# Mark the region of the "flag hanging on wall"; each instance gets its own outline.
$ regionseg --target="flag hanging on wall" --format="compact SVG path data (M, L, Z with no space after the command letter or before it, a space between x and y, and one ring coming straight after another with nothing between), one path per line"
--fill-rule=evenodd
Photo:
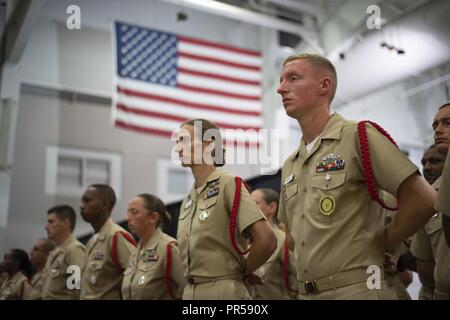
M222 130L226 130L226 139L235 139L238 145L259 145L258 133L262 125L261 100L262 59L260 52L150 29L117 21L114 25L115 38L115 64L113 104L113 121L116 126L141 132L169 137L186 120L196 118L204 118L215 122ZM243 134L235 129L246 130Z

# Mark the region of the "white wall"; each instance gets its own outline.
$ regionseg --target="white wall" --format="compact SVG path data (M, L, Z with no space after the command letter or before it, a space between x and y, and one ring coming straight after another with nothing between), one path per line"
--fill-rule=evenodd
M267 52L264 56L268 80L275 67L273 61L276 54L271 52L277 47L276 33L247 24L190 10L185 10L189 17L188 21L177 23L174 18L179 8L157 1L107 1L76 1L81 9L82 30L68 30L65 25L66 8L72 1L48 1L35 27L19 64L11 67L15 79L9 77L3 92L10 91L18 103L18 129L15 135L13 169L1 182L8 190L1 194L10 199L1 215L4 227L0 226L0 254L10 247L21 247L28 250L36 238L46 235L43 229L46 217L46 211L50 206L63 202L70 204L78 211L79 197L53 197L45 194L45 147L49 144L62 144L67 146L119 152L124 156L123 171L123 195L112 215L116 220L123 219L128 199L135 194L143 192L157 193L156 162L158 158L169 157L172 146L169 140L113 128L110 123L110 111L107 105L77 100L77 95L82 94L107 99L111 97L113 68L110 26L115 19L204 39ZM259 175L259 166L241 165L229 165L227 169L245 178ZM91 230L87 224L79 219L75 234L81 235ZM36 88L43 88L38 94L27 89L19 94L21 84L32 85ZM73 92L73 101L58 97L57 91ZM263 101L269 101L273 95L266 89ZM272 118L265 116L269 124Z
M0 172L0 199L5 199L0 206L0 256L7 247L20 246L28 249L36 237L43 235L42 221L44 210L57 201L66 200L76 207L79 199L52 199L43 195L43 170L26 162L33 156L42 163L43 149L46 143L63 143L100 149L121 150L130 141L146 139L134 133L122 132L112 145L108 139L108 119L102 119L102 130L95 134L93 139L87 138L82 130L94 127L94 122L103 117L108 117L109 111L107 107L84 103L69 103L52 96L19 95L20 84L27 83L46 88L54 88L76 93L86 93L94 96L110 98L112 88L112 61L110 24L117 19L167 31L262 51L264 64L263 98L264 123L266 128L288 128L282 150L283 158L291 152L298 136L293 137L291 128L296 122L283 117L281 101L276 92L281 61L276 32L233 20L185 9L189 19L184 22L175 22L175 16L179 7L157 1L81 0L77 2L81 9L82 30L68 30L65 25L66 8L73 1L65 0L48 0L31 36L19 65L4 65L1 96L14 98L20 109L16 140L20 142L13 164L13 172ZM449 72L448 68L444 67L421 76L415 74L406 80L384 87L363 97L339 106L336 110L352 120L369 119L377 122L390 132L400 145L424 147L432 142L430 124L439 101L446 100L442 84L414 95L404 96L408 91L424 82ZM131 182L124 188L126 197L143 189L149 192L155 192L157 182L152 180L154 167L143 175L127 166L125 172ZM350 82L345 80L351 78L365 67L365 63L356 65L348 61L340 63L338 70L340 78L348 88ZM245 177L259 175L258 166L229 166L230 171ZM134 150L127 150L134 159L130 166L143 167L152 166L147 157ZM120 203L114 217L119 218L124 208L124 203ZM89 227L80 223L77 233L82 234ZM166 152L159 140L155 140L156 147ZM449 32L440 30L438 34L439 39ZM36 205L23 205L25 201ZM33 132L39 132L39 136L33 136ZM434 11L440 8L433 4ZM424 22L423 16L420 21L422 27ZM9 236L4 235L7 227ZM277 117L283 120L276 122Z
M354 120L370 120L377 123L387 130L402 149L411 152L410 157L421 170L421 151L433 143L433 131L431 125L435 114L438 108L449 100L445 81L435 84L429 80L440 78L449 73L449 64L444 64L416 76L383 88L365 96L335 108L340 113L346 118Z

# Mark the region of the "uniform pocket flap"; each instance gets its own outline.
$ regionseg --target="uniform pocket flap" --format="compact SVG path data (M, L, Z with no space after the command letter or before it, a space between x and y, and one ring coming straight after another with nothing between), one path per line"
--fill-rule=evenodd
M431 235L442 229L442 216L439 214L437 214L437 216L432 217L428 223L426 224L424 228L427 235Z
M156 261L152 261L150 262L140 263L138 267L139 270L143 272L148 273L154 269L155 269Z
M217 196L213 196L215 197L212 197L203 201L199 201L198 205L199 209L207 209L215 205L217 201L218 197Z
M91 270L99 270L103 268L104 264L104 262L103 261L99 262L100 261L94 261L89 264L90 271Z
M331 190L341 186L345 183L346 172L326 172L328 173L317 175L312 176L311 186L318 189L325 190Z
M192 211L192 210L195 206L195 204L193 200L189 200L189 201L182 203L182 205L180 208L179 220L184 220Z
M294 181L290 183L283 186L284 190L284 194L285 200L287 200L294 196L297 193L298 189L298 185L297 181Z

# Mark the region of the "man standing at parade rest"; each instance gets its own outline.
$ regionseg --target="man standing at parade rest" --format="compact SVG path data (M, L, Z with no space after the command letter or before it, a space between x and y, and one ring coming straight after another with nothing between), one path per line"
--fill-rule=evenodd
M412 235L429 220L434 213L433 205L436 198L436 192L420 175L416 166L409 161L405 155L371 125L365 124L367 139L360 142L357 123L346 120L336 113L330 115L330 105L336 92L337 78L333 64L325 58L312 53L288 57L283 64L278 91L287 114L298 121L303 134L300 146L284 163L282 172L279 220L287 224L294 237L299 299L396 299L395 293L387 288L383 276L383 259L385 249ZM375 198L377 189L385 190L398 198L400 205L397 214L391 223L385 227L383 209L371 196ZM367 147L364 158L369 157L373 176L368 185L376 189L368 192L360 147Z

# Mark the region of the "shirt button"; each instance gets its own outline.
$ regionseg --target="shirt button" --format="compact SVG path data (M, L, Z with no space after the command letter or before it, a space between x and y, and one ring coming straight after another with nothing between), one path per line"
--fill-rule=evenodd
M302 241L301 244L303 246L305 246L305 241Z
M303 215L302 213L301 218L304 219L305 217L304 213Z
M307 273L307 269L302 270L305 272L303 273Z
M303 189L304 194L305 193L307 192L307 188L305 186Z

